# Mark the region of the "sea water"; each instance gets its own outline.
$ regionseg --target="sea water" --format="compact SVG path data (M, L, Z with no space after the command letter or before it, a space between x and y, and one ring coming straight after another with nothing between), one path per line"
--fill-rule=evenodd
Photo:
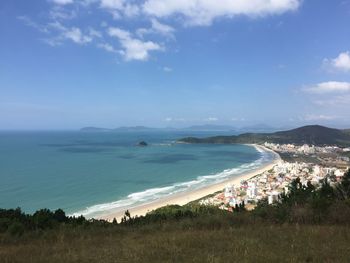
M21 207L23 211L31 213L41 208L57 209L62 208L69 214L82 214L87 217L93 217L105 214L112 210L124 208L153 201L171 194L198 188L225 180L250 170L255 169L274 158L272 153L259 151L250 145L182 144L176 143L177 139L188 136L197 136L202 137L215 135L210 133L178 132L130 132L126 133L110 132L62 132L0 132L0 208L12 208ZM141 141L146 141L149 145L145 147L136 146Z

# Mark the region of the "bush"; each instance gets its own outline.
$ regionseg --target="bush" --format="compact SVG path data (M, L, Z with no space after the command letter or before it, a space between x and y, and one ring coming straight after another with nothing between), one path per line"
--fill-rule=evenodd
M22 226L24 225L18 222L14 222L8 227L7 232L8 233L12 236L18 236L16 237L22 236L25 230L24 226Z
M61 223L63 222L67 222L68 218L66 217L65 213L62 209L58 209L54 212L53 217L56 221Z
M52 228L54 223L53 220L54 216L52 212L50 210L46 209L42 209L37 211L33 214L33 221L36 227L40 229Z
M0 233L6 232L8 228L11 223L11 220L7 218L0 218Z

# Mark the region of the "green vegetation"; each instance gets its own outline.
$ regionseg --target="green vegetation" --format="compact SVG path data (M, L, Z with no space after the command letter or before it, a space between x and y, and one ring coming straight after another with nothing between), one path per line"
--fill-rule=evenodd
M300 145L305 144L309 144L321 146L327 145L350 146L350 135L349 130L342 130L329 128L317 125L313 125L311 126L306 126L291 130L287 131L283 131L272 133L247 133L236 136L220 136L204 138L202 139L190 137L181 139L180 142L193 143L221 143L225 144L230 143L256 143L258 144L266 142L273 143L286 144L291 143Z
M127 211L123 220L119 224L96 220L86 220L82 217L76 218L67 217L62 210L51 211L44 209L30 215L23 214L20 209L8 210L0 210L0 262L237 262L347 262L350 257L348 246L350 239L350 172L348 170L341 183L332 188L326 180L318 190L310 184L302 185L298 179L291 184L289 193L281 196L281 201L272 205L267 205L265 201L260 202L255 210L248 212L242 207L239 212L232 213L208 206L201 206L194 203L184 206L167 206L156 210L143 217L132 217Z

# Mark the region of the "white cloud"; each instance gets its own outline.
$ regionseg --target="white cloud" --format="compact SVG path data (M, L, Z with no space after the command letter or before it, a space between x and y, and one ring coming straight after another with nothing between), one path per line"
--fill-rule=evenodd
M302 119L306 121L322 121L322 120L324 121L337 119L339 117L335 116L323 115L307 114L309 115L304 116Z
M142 37L143 35L150 34L159 34L167 37L173 39L175 39L174 34L175 30L174 28L170 26L159 22L157 19L153 18L151 20L151 27L149 28L139 28L136 32L138 35Z
M233 122L240 121L245 121L245 118L241 117L234 117L230 119L232 120L230 121L235 121Z
M111 27L108 30L108 34L111 36L116 37L120 39L126 39L131 38L131 35L129 31L123 30L119 28Z
M123 14L127 17L131 17L136 16L140 13L140 8L138 5L134 4L126 3L128 1L122 0L101 0L100 2L100 6L110 11L110 12L113 16L114 19L118 19L122 18L121 14Z
M205 119L204 120L204 121L211 122L215 122L219 120L218 118L214 117L209 117Z
M49 27L56 30L61 31L65 31L67 30L66 27L64 27L60 22L54 21L56 22L52 22L48 24L48 28Z
M331 59L326 59L324 60L324 64L331 67L333 69L341 71L350 71L350 52L348 51L346 52L340 53L337 58Z
M301 0L238 0L234 1L230 0L213 1L205 0L148 0L143 4L143 9L146 14L158 17L168 17L177 14L183 16L187 24L192 25L210 25L214 19L222 17L231 17L239 15L244 15L254 17L259 17L269 15L279 14L291 11L297 10L300 4Z
M159 40L152 39L162 37L167 39L175 39L175 28L170 25L164 23L160 18L166 18L170 16L176 16L177 21L183 21L185 25L209 25L217 18L228 18L240 15L255 17L260 17L268 15L280 14L297 9L303 0L222 0L218 1L212 0L46 0L56 5L50 5L50 10L47 10L47 21L41 25L36 23L25 17L18 17L27 25L47 34L45 42L53 46L59 45L68 40L78 44L86 44L98 39L98 43L96 46L109 52L120 53L126 61L135 60L148 60L150 56L150 51L160 51L165 49ZM102 10L110 14L116 19L124 19L124 22L130 22L131 27L137 25L142 28L130 31L121 30L117 28L109 28L108 32L110 36L117 38L121 47L117 51L111 44L106 44L102 33L92 28L90 24L83 28L72 23L76 20L69 21L69 26L63 22L69 19L77 18L82 12L93 13L96 9ZM125 20L131 17L137 17L137 21ZM148 27L139 26L142 23L152 24ZM107 22L102 22L101 26L108 28ZM163 68L164 71L171 72L171 68ZM145 42L146 35L151 38ZM91 23L97 22L93 19Z
M123 49L121 53L126 61L136 60L140 60L145 61L149 59L149 52L152 51L163 50L162 46L154 42L150 41L142 41L136 38L132 37L132 34L128 31L113 27L108 28L108 33L110 36L118 38L119 41Z
M128 17L131 17L136 16L140 13L140 9L139 6L132 4L128 4L124 6L123 11L124 15Z
M329 81L330 82L326 82L320 83L310 87L306 87L304 90L310 93L321 94L328 93L341 92L345 92L350 91L350 84L349 82L345 82Z
M92 37L98 38L102 38L102 34L101 32L94 29L95 28L89 27L91 28L88 28L89 35Z
M71 0L49 0L52 2L56 4L61 5L71 4L75 1Z
M55 21L57 22L50 23L46 26L52 31L58 31L58 35L57 36L46 39L45 38L45 42L52 46L56 46L62 44L64 40L70 40L77 44L86 44L93 41L95 39L93 38L98 38L99 32L91 28L89 28L88 33L83 33L81 29L76 27L68 28L64 26L59 22Z
M23 21L23 23L27 26L31 27L43 33L48 33L49 31L47 27L45 26L41 26L43 25L38 24L28 17L26 16L17 16L17 19Z
M169 67L165 67L167 66L163 67L163 71L165 72L169 72L168 73L173 71L173 69Z
M20 16L16 18L21 20L27 25L47 34L51 34L58 31L58 35L56 36L44 39L44 42L52 46L57 46L62 44L63 40L67 39L72 41L78 44L85 44L91 42L94 38L98 37L99 32L89 27L89 33L84 35L80 28L74 27L70 28L64 27L61 23L57 21L48 23L47 25L41 25L34 22L29 18L25 16Z
M54 6L49 12L49 17L54 20L67 20L72 19L76 17L77 17L77 12L74 10L66 10L64 7L60 6Z
M152 27L155 31L166 35L167 34L171 34L175 31L174 28L168 25L161 23L157 20L153 18L152 20L151 18Z
M186 119L184 118L177 118L167 117L163 120L166 122L186 122Z
M43 39L43 42L53 47L59 46L62 45L62 41L60 39L56 38L46 38L48 39Z
M101 0L79 0L79 2L78 2L81 6L86 7L87 7L92 4L99 2Z
M105 8L116 9L122 9L123 6L125 1L123 0L101 0L101 4L100 2L101 7Z
M64 38L69 39L78 44L83 44L88 43L92 41L92 36L88 35L84 35L79 28L73 27L73 28L65 30L62 35Z
M97 44L97 47L101 48L108 52L115 53L119 53L119 51L117 50L111 45L107 43L99 43L101 44Z
M328 93L326 97L327 98L319 98L312 100L313 103L317 105L326 106L333 106L331 107L341 106L350 105L350 94L345 94L334 96L328 96Z
M156 19L151 19L152 27L153 32L161 34L166 36L173 37L173 33L175 32L175 29L172 27L168 25L161 23Z

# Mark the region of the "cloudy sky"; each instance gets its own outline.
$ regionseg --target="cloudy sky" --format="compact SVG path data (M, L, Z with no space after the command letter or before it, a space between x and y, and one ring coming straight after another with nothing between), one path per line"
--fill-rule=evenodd
M317 123L340 127L350 127L350 0L127 0L0 0L0 129L74 129L86 126L116 127L126 125L167 126L182 127L197 124L221 124L243 126L262 123L274 126L294 126Z

